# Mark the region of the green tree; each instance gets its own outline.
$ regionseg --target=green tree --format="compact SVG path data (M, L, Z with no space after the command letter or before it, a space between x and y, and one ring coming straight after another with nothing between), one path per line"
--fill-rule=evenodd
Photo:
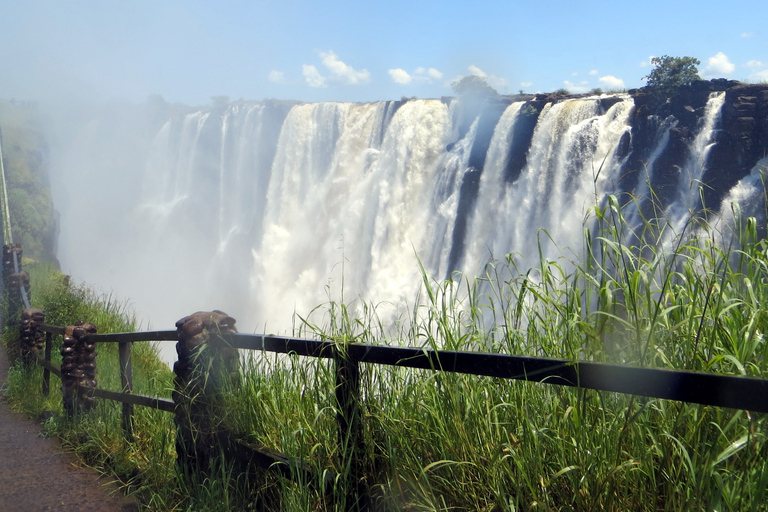
M692 57L671 57L666 55L661 57L653 57L650 62L655 66L649 75L642 78L647 81L647 85L653 92L657 96L664 99L675 96L679 88L682 86L691 84L694 80L700 80L697 66L700 65L700 61Z

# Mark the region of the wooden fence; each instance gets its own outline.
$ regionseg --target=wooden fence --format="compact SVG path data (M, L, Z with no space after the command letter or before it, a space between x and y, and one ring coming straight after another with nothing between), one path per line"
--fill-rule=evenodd
M44 394L49 394L51 373L65 380L74 368L57 367L51 363L52 336L65 336L64 350L85 347L85 353L74 369L79 380L75 386L75 412L87 410L82 400L101 398L121 402L125 435L132 438L134 405L175 413L180 460L195 470L204 470L209 455L183 436L184 429L206 430L206 426L195 423L214 412L209 401L196 399L217 392L199 383L217 380L206 373L213 367L211 358L225 356L220 362L224 371L233 371L238 350L254 350L334 360L338 440L344 460L340 467L349 468L349 474L340 476L346 492L345 510L361 510L367 507L368 493L357 456L363 444L361 418L358 409L361 393L360 364L375 364L530 381L744 410L768 413L768 380L688 371L677 371L535 357L383 346L236 333L232 328L235 321L220 311L196 313L177 322L176 330L107 334L87 333L88 324L67 327L51 326L34 320L34 313L24 310L21 330L34 333L44 333L44 347L30 343L34 358L44 369L42 388ZM174 400L132 394L131 344L145 341L176 341L179 358L174 367L175 381ZM339 475L326 473L302 460L239 441L229 432L209 432L215 448L237 458L246 468L257 466L301 482L321 482L329 488L339 484ZM102 390L88 382L89 363L87 349L101 343L118 343L121 390ZM208 359L200 357L200 346L208 346Z

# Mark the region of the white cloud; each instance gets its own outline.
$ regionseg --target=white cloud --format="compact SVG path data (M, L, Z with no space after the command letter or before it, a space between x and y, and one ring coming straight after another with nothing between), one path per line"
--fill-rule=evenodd
M322 52L317 53L322 61L323 65L330 73L326 76L322 75L314 65L303 65L303 75L307 83L311 87L327 87L329 83L337 83L347 85L365 84L370 81L370 73L364 69L359 72L339 59L337 55L332 51Z
M434 68L427 69L423 67L419 67L414 71L413 78L417 81L423 83L427 83L431 84L433 79L438 80L442 79L443 73Z
M640 67L649 67L653 65L652 62L652 60L656 57L654 56L649 56L647 61L644 61L640 63Z
M749 75L749 80L753 82L768 82L768 69L763 70L754 72Z
M533 84L533 82L522 82L521 81L520 86L525 87L531 87Z
M598 70L594 69L592 70L590 70L588 74L593 76L598 74Z
M749 38L754 37L755 34L752 32L743 32L741 35L742 38Z
M768 64L758 60L750 60L744 65L752 70L752 71L748 77L748 80L752 82L768 82L768 69L763 69L768 67Z
M486 73L476 66L472 65L471 65L467 67L469 68L468 69L472 75L478 76L483 78L487 78L488 76Z
M607 87L611 89L625 89L625 84L623 80L614 76L610 75L606 75L598 79L600 83Z
M407 84L412 81L412 77L404 70L400 68L392 69L388 70L389 75L395 83L402 84Z
M702 75L706 77L717 77L731 74L735 70L735 66L723 52L719 52L714 56L709 58L706 68L703 70Z
M389 75L395 83L402 84L416 83L423 84L429 84L433 83L433 80L441 80L443 77L443 73L434 68L430 68L418 67L410 74L402 68L392 69L388 70Z
M443 78L443 73L438 70L434 68L429 68L427 71L427 75L434 79L439 80Z
M469 70L470 74L481 77L486 79L489 85L498 91L504 93L510 87L509 81L503 78L492 75L489 75L478 67L474 65L470 65L467 69Z
M303 65L303 69L302 73L307 83L311 87L327 87L326 78L322 76L314 65Z
M268 76L268 80L271 82L275 83L280 84L286 83L285 74L281 71L271 70Z
M566 80L563 82L568 90L573 93L579 93L588 91L587 82L583 81L578 84L574 83L569 80Z
M341 61L333 51L319 53L324 66L331 72L331 79L346 84L363 84L370 82L370 73L365 69L358 71Z
M572 71L571 76L577 77L575 76L578 76L578 72L573 72Z

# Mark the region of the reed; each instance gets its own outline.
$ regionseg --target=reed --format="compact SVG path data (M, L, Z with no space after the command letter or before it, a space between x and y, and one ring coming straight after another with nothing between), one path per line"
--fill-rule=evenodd
M764 510L768 470L764 415L597 391L370 365L363 369L363 403L366 473L380 510L598 510ZM723 246L723 235L693 223L670 238L668 225L645 223L633 230L619 201L611 197L604 207L596 208L585 232L585 254L581 260L544 261L533 272L519 273L514 255L488 266L483 279L436 281L423 273L423 297L399 323L395 333L383 328L372 305L329 303L301 322L305 332L343 343L360 340L455 350L478 350L766 377L765 312L762 307L768 287L768 245L759 235L755 219L742 219L734 227L737 237ZM246 378L251 383L238 400L250 419L231 418L256 440L289 453L310 454L315 462L338 471L327 445L333 442L332 378L327 363L291 360L268 368L266 354L251 365ZM289 486L280 490L283 495L302 495L303 489Z
M360 408L364 442L362 468L377 510L504 511L537 510L768 510L768 425L763 414L535 383L363 364ZM764 338L768 322L768 245L754 219L734 218L734 239L694 220L677 234L664 222L630 218L633 202L609 198L585 219L583 256L541 262L537 268L523 272L514 253L488 265L483 276L474 280L458 275L447 281L434 280L422 268L423 286L419 299L393 323L388 321L391 305L330 302L297 319L295 335L349 343L381 343L438 349L471 350L714 372L768 378L768 350ZM62 436L90 462L114 471L135 488L148 510L333 510L336 502L306 482L292 482L259 471L245 481L226 463L207 477L179 474L173 462L173 429L169 415L137 408L137 442L127 444L120 436L119 405L102 402L95 413L72 424L56 414L49 422L50 431ZM344 476L336 423L335 379L332 361L252 352L242 366L241 382L225 396L225 426L246 440L306 461L323 470ZM134 378L138 392L168 396L170 374L155 363L150 350L145 367ZM99 349L100 386L119 389L116 353ZM14 370L8 388L12 399L22 402L40 379ZM77 292L56 295L46 305L81 313ZM53 398L43 404L26 402L28 412L58 407ZM108 311L124 314L125 308L106 297ZM32 290L56 289L56 283L37 283Z

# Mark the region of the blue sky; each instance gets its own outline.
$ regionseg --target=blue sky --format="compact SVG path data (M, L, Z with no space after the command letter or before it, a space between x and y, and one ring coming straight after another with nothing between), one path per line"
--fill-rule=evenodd
M693 56L701 60L701 76L768 82L768 1L722 1L565 2L558 0L545 2L484 0L462 1L402 1L372 2L339 0L322 2L295 0L268 1L122 0L83 1L0 0L0 97L46 102L64 99L141 102L149 95L160 94L168 101L197 105L209 103L212 95L253 100L272 98L312 101L373 101L411 96L434 97L451 94L450 81L467 74L483 74L502 93L550 91L563 87L573 91L642 87L651 55Z

